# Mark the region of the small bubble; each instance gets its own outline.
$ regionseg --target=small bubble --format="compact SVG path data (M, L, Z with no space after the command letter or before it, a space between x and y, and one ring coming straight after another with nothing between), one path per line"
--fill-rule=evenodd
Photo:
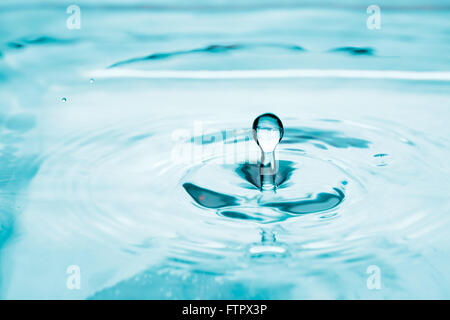
M61 99L62 102L66 102L67 100L67 98L63 97Z
M92 85L95 81L92 77L89 81Z

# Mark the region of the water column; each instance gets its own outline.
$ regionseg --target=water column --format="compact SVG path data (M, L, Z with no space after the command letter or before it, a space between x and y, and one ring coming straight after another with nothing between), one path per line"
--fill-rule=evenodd
M253 136L261 151L260 173L261 181L261 191L271 191L275 192L276 186L276 174L278 169L277 162L275 158L275 148L281 140L284 133L284 129L281 120L273 114L269 113L265 113L256 118L253 123Z

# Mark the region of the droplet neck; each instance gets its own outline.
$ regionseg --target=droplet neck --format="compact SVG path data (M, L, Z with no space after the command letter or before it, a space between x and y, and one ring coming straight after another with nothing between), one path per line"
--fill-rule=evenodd
M271 191L276 189L276 182L277 164L275 158L275 152L262 152L261 157L260 171L261 181L261 191Z

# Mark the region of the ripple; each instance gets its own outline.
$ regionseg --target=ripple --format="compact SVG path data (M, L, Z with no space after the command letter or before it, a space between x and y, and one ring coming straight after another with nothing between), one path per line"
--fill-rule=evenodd
M182 50L169 52L159 53L154 53L147 56L134 58L121 61L114 63L107 68L112 68L124 65L132 64L132 63L150 60L159 60L171 58L177 56L181 56L195 54L201 54L206 53L211 54L220 54L235 51L254 49L263 48L275 48L288 50L293 51L304 51L306 50L297 45L289 44L283 44L272 43L268 44L228 44L230 45L215 44L209 45L205 47L188 50Z
M375 55L375 51L373 48L367 47L354 47L348 46L350 47L342 47L336 48L331 50L331 52L338 52L347 53L354 56L360 56L362 55L367 56L371 56Z
M340 189L334 188L337 194L325 193L320 193L315 197L311 199L294 201L275 202L271 202L262 204L262 206L275 208L282 211L287 212L294 214L302 214L315 213L332 209L338 206L342 202L345 197L344 193Z
M219 275L232 272L240 275L251 263L255 268L285 261L292 267L291 276L302 276L302 261L330 266L342 261L346 266L365 265L377 257L392 264L410 253L403 250L405 239L423 239L431 234L437 236L445 232L445 197L435 193L434 184L444 179L428 166L436 160L423 151L439 147L425 141L420 134L397 125L382 125L378 122L356 123L346 121L290 120L284 137L289 143L280 144L277 158L281 159L277 179L277 193L269 195L260 193L255 163L242 161L249 155L251 161L253 141L245 138L249 131L226 123L216 123L217 132L235 131L234 138L219 139L212 142L207 135L201 145L202 135L193 135L182 141L183 145L194 148L211 147L205 155L185 163L177 163L169 156L175 147L170 142L172 129L181 127L186 119L163 118L116 124L87 132L77 132L62 138L60 143L42 157L39 172L33 181L30 203L38 207L29 209L46 214L27 216L27 223L34 226L28 233L47 237L49 241L69 244L75 239L84 239L92 247L105 247L126 259L136 259L136 269L142 268L140 261L161 262L163 267ZM389 244L382 241L389 233L398 240ZM366 255L365 246L382 250ZM378 159L386 159L391 158L386 166L379 167ZM228 164L225 159L231 152L233 162ZM318 147L317 142L326 145L326 149ZM424 214L434 207L433 214ZM261 237L261 227L267 230Z

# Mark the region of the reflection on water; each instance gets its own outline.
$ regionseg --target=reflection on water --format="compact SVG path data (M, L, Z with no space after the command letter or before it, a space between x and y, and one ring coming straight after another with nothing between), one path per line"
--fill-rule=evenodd
M262 48L278 48L287 50L304 51L303 48L296 45L276 44L251 44L247 45L237 44L225 45L215 44L202 48L194 49L162 53L154 53L145 57L129 59L127 60L115 63L108 68L116 67L121 65L125 65L137 62L148 60L154 60L165 59L177 56L187 55L191 54L214 53L225 53L236 50L246 50Z
M442 2L429 3L402 1L382 7L382 28L376 31L365 28L366 4L355 0L342 5L249 1L238 5L218 2L186 3L121 4L115 1L101 6L81 1L82 29L67 30L65 5L51 2L45 5L29 0L27 10L11 1L0 4L0 208L0 298L180 299L421 298L448 298L450 278L446 275L449 265L449 186L448 70L448 12ZM277 148L278 170L275 177L276 193L261 193L260 166L244 158L260 151L249 134L251 121L266 111L279 115L285 127L283 139ZM173 161L177 142L191 150L207 147L210 152L187 163ZM382 290L369 290L366 286L368 266L377 265L382 273ZM66 269L73 264L81 267L81 290L68 290ZM139 75L160 71L191 72L187 78L160 75L154 78ZM285 76L290 70L310 71L315 76ZM205 72L232 72L221 76L204 77ZM188 133L175 142L177 129ZM195 123L204 122L204 130L197 133ZM326 70L341 74L330 78ZM252 75L240 78L238 71Z
M238 166L235 171L243 178L259 189L261 189L261 178L260 174L261 170L259 164L253 164L245 163ZM292 173L295 169L292 162L287 161L283 160L278 160L278 168L277 172L275 176L275 183L278 188L282 188L284 183L289 179Z

